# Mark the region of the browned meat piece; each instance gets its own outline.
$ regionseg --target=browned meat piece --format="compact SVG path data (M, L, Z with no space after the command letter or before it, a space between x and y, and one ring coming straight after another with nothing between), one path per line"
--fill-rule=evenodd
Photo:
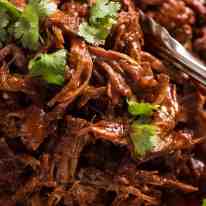
M193 46L195 51L199 53L199 54L204 60L206 59L205 55L206 47L206 42L205 44L206 40L206 29L204 26L201 30L200 35L199 37L195 39Z
M89 101L89 100L101 98L99 97L102 96L106 94L106 87L97 87L87 86L84 91L84 92L80 98L79 103L79 108L80 108L86 105Z
M23 142L28 149L32 150L36 150L44 140L44 139L46 136L46 129L47 125L45 119L45 113L42 109L35 106L31 106L31 107L27 109L27 115L22 123L22 124L20 132L22 142Z
M63 196L64 198L66 191L65 193L64 187L60 186L56 187L55 188L53 191L49 196L48 201L48 206L58 205L58 204L61 200Z
M141 4L145 5L143 6L148 5L159 5L163 4L164 0L141 0Z
M78 205L90 206L91 205L103 206L106 201L102 198L106 192L102 191L101 190L89 185L84 185L77 182L73 184L73 185L70 189L66 194L64 198L64 204L67 206L75 205L75 203L78 203Z
M22 107L19 103L19 95L18 93L8 92L2 92L0 95L0 132L3 137L8 138L15 138L19 136L20 127L21 123L21 119L24 117L25 113L25 112L21 110L23 108Z
M5 110L3 111L1 111L1 117L4 118L3 121L0 122L1 128L2 129L0 129L2 133L3 133L5 138L14 138L19 136L20 129L19 128L19 124L21 124L21 119L13 117L10 117L8 113L10 112Z
M63 33L61 29L55 26L52 27L53 36L51 33L50 37L54 39L51 39L51 41L54 45L55 43L55 48L59 49L63 49L64 47L64 42L65 44Z
M43 206L44 204L44 202L43 197L42 199L39 193L35 193L35 194L30 197L30 198L26 200L26 204L33 206Z
M167 135L172 129L174 129L176 122L176 117L179 110L177 99L176 90L176 88L169 85L168 78L168 77L163 75L159 77L160 83L160 87L158 93L159 93L155 101L155 104L157 104L161 105L161 107L155 114L153 123L159 127L161 136Z
M62 9L62 10L68 14L68 13L70 14L77 15L77 13L79 17L86 17L88 14L88 4L84 3L83 4L79 2L67 2L63 4Z
M87 126L87 122L85 120L73 118L73 117L68 116L67 118L68 130L68 134L62 137L58 140L58 144L54 150L54 161L52 162L53 166L53 169L56 170L56 181L59 183L65 183L72 182L75 175L76 170L80 154L84 147L90 140L90 139L87 134L83 133L84 134L78 133L82 130L81 129Z
M123 60L131 64L138 65L138 63L133 59L129 56L123 53L112 50L106 50L102 48L98 47L89 46L89 49L91 53L98 57L105 58L110 60L114 60L118 61L119 60Z
M57 103L57 110L59 109L61 110L65 110L67 106L73 102L77 97L81 95L86 87L87 86L92 74L92 70L93 66L92 60L88 51L85 43L79 39L73 39L72 44L71 53L71 57L72 57L76 60L77 60L74 64L75 68L75 72L73 74L71 79L67 84L54 98L50 100L48 104L49 106L53 106Z
M10 44L4 47L5 48L0 49L0 62L1 64L7 62L7 58L9 57L11 62L12 60L18 68L19 70L20 71L28 71L26 70L27 64L27 60L25 55L22 49L20 48L19 48L13 44Z
M125 97L131 97L132 93L130 88L126 83L123 77L118 73L114 71L110 65L105 62L102 62L98 61L97 64L108 74L108 78L107 95L110 97L113 104L117 104L120 102L120 98Z
M73 180L77 166L79 157L81 152L88 141L88 137L87 136L83 137L79 137L77 136L73 138L71 136L69 137L62 137L60 141L61 141L61 144L59 143L54 155L54 166L56 170L56 178L57 182L62 183L67 183L73 181Z
M161 176L155 171L151 171L137 170L136 165L132 164L125 163L123 167L122 166L120 170L116 180L119 184L123 184L132 185L136 187L141 188L141 191L145 193L153 194L157 197L158 195L160 199L163 194L157 192L157 188L161 188L161 191L165 191L165 188L168 188L185 192L189 192L191 193L198 190L199 189L191 185L183 183L179 181L174 178L165 176Z
M193 176L199 179L199 177L204 176L205 170L206 172L206 167L204 163L204 162L194 158L191 158L190 161L191 167L193 172Z
M114 31L115 39L113 49L117 51L126 53L127 54L134 59L139 63L140 61L140 55L141 47L143 43L143 37L141 29L139 23L139 17L138 13L134 10L129 9L128 13L123 11L119 14L118 22Z
M168 199L168 206L174 206L172 205L181 206L201 206L202 203L201 202L199 199L195 198L192 196L186 197L188 196L180 195L180 194L175 196L173 195L169 196Z
M191 40L192 36L192 29L191 27L194 23L195 19L193 11L188 7L187 7L183 1L175 0L166 0L159 8L157 11L148 11L148 15L152 16L155 20L168 29L173 35L176 38L183 43L185 43Z
M66 3L62 6L62 10L59 10L55 13L49 16L49 22L51 25L55 25L61 28L63 31L68 32L72 32L76 33L78 30L78 29L83 17L85 17L87 14L88 7L87 4L82 4L78 2L69 2L71 3Z
M196 12L197 12L197 15L202 15L205 19L206 12L206 8L203 1L199 0L184 0L185 3L189 6Z
M61 28L65 31L70 32L77 32L77 31L80 23L78 17L79 16L71 16L62 11L59 10L59 11L55 13L49 17L49 22L50 20L51 24L53 24Z
M43 155L40 159L39 173L39 177L41 181L46 182L50 182L54 181L54 177L52 165L52 160L50 155L48 154L43 154Z
M25 201L35 190L40 188L40 182L37 178L33 177L31 178L23 185L19 188L18 189L14 197L15 200L18 201Z
M140 199L136 197L130 197L129 199L127 194L121 194L117 196L112 203L112 206L122 206L126 205L131 206L141 206L142 204L142 203L141 199Z
M121 184L117 183L113 180L116 180L110 175L99 170L95 170L94 168L86 168L88 169L81 170L79 174L80 181L84 184L88 184L88 183L96 188L104 189L104 190L116 192L117 194L121 196L123 194L126 198L126 200L130 198L130 197L137 198L142 202L149 205L157 205L159 204L159 200L155 197L151 197L147 195L142 193L137 187L134 187L130 185L124 184L126 183ZM118 200L113 200L116 201Z
M128 141L126 137L128 136L128 130L127 132L128 123L114 122L115 121L111 122L102 120L103 121L98 122L90 127L89 129L97 139L99 138L105 140L110 141L116 144L125 145L129 144L128 143Z
M21 185L13 196L13 199L18 202L23 202L27 200L31 197L31 195L38 191L42 188L49 188L49 189L57 187L55 182L51 182L41 181L39 178L35 177L30 177L25 183Z
M6 68L2 67L0 69L0 90L4 91L13 92L21 92L25 93L29 95L35 95L36 93L34 85L32 85L32 81L31 78L22 76L13 75L9 74L8 70Z
M40 166L40 161L35 158L32 156L25 154L20 155L18 157L19 161L23 163L24 165L24 167L29 167L27 166L31 167L34 171L38 171L37 170Z
M84 2L60 0L50 0L57 4L57 11L48 17L39 19L39 47L35 52L22 47L22 42L11 38L4 48L0 49L0 201L0 205L11 206L107 206L168 206L172 205L191 206L200 206L206 194L205 188L206 176L206 139L205 135L206 113L206 89L194 81L186 74L177 70L173 65L156 57L156 51L152 50L152 44L159 44L150 36L143 36L138 10L143 10L145 14L151 16L162 25L179 41L190 51L205 61L206 41L205 35L206 5L202 0L124 0L120 2L121 6L105 44L98 47L85 41L83 37L78 36L79 25L84 22L91 24L90 16L95 14L99 16L106 14L104 21L110 25L112 17L108 18L107 10L115 10L114 0L104 1L89 0ZM29 76L28 62L42 53L52 53L61 49L67 50L68 56L66 63L64 77L65 85L48 84L40 78ZM155 136L159 138L154 147L144 155L135 157L132 150L138 145L134 145L130 138L131 126L134 122L138 124L149 124L157 127ZM149 108L149 104L159 105L150 116L142 114L135 115L128 111L128 99L135 100L140 103L148 102L141 107L135 106L134 110L139 110L143 113ZM21 11L32 2L23 0L11 0ZM41 7L47 7L48 1L32 0L36 3L41 3ZM7 23L5 18L0 25L0 30L4 29ZM150 140L141 144L149 148L151 144ZM12 32L14 22L10 22L8 30ZM94 10L90 10L96 2L99 4ZM84 31L95 35L96 30ZM99 5L104 12L95 11ZM45 57L44 62L53 60ZM54 63L62 62L57 58ZM41 71L45 69L39 64Z
M78 138L82 136L87 136L90 134L96 138L94 139L100 139L102 140L111 142L115 144L123 145L127 145L128 143L127 137L128 135L128 130L129 126L127 121L122 120L118 121L117 120L113 121L111 121L101 120L94 124L88 124L87 127L81 129L77 132L76 130L77 139Z
M99 58L105 58L116 71L124 76L125 80L126 83L130 86L133 91L133 92L138 93L138 88L141 87L143 88L148 87L152 87L156 86L156 81L154 78L153 72L149 66L145 64L142 66L134 60L128 56L122 53L109 50L105 50L101 48L95 47L97 48L91 47L90 48L91 52ZM128 92L123 92L128 94L127 95L131 96L130 92L128 90L129 88L125 85L126 86L121 86ZM108 68L107 71L108 73Z
M0 141L0 159L7 159L7 158L11 159L13 156L14 158L14 156L13 152L9 149L8 145L5 141L5 140L1 138Z
M205 109L204 111L205 100L206 100L204 95L196 90L189 90L184 93L184 94L180 99L180 114L178 114L178 118L180 122L186 123L191 128L194 133L195 136L200 138L205 136L204 127L205 129ZM192 116L193 118L190 117Z
M164 62L162 62L154 56L149 53L141 51L141 62L145 62L149 63L152 69L152 70L160 72L164 72L163 73L167 71L167 69L165 65L162 63Z
M169 29L173 29L181 25L188 24L190 25L191 24L194 22L194 18L192 10L187 7L183 1L171 0L166 0L161 6L159 12L156 13L155 12L153 17L162 25Z
M16 202L10 199L10 197L6 197L6 195L1 196L3 197L0 196L0 205L12 206L16 206Z
M185 184L179 181L174 179L175 180L165 177L159 177L157 174L153 173L152 175L152 172L138 171L136 175L137 180L136 178L137 184L140 181L147 182L148 185L157 186L165 187L168 188L172 188L181 190L185 192L193 192L198 190L199 189L195 187L187 184Z
M196 144L199 144L205 141L205 140L204 136L203 138L195 138L193 134L192 133L188 131L183 131L185 130L181 131L181 130L173 134L172 142L169 146L168 150L181 150L194 148Z
M14 192L20 184L21 183L21 179L20 177L23 172L23 165L18 160L9 148L7 144L4 139L0 139L0 192L11 191L9 192Z

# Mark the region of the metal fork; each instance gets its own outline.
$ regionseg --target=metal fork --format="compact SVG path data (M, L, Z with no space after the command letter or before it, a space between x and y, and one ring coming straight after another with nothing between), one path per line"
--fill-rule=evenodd
M158 24L155 20L150 17L146 16L142 11L139 11L140 15L140 21L143 31L144 35L148 36L153 42L152 43L152 47L154 47L157 54L164 60L165 60L175 66L179 69L187 74L204 85L205 87L206 85L206 66L186 50L178 41L173 38L165 28Z

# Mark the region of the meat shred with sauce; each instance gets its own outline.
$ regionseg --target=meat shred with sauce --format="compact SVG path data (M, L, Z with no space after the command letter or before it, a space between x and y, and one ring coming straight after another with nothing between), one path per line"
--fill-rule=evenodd
M147 43L140 26L138 9L142 10L162 25L191 52L202 60L206 62L206 4L199 0L121 0L122 7L118 14L117 22L106 41L104 46L91 45L76 35L81 22L88 18L89 8L95 1L71 1L57 0L58 11L45 19L42 29L48 33L47 45L42 46L41 51L53 51L64 48L69 52L65 77L65 82L62 87L47 84L41 79L31 77L28 73L28 62L31 57L28 51L21 47L14 41L0 49L0 199L0 205L9 206L151 206L200 206L206 194L205 186L206 182L206 144L205 140L206 128L206 114L205 110L206 98L205 88L192 80L186 75L156 57ZM163 109L155 111L150 122L158 128L158 135L162 140L154 152L140 158L134 158L130 137L132 116L128 113L126 100L134 97L138 100L160 105ZM11 0L19 8L25 8L26 0Z

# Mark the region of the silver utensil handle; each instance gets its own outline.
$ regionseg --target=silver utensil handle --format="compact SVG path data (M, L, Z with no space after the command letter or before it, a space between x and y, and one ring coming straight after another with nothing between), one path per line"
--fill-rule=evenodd
M204 66L202 62L201 62L187 51L180 43L170 36L169 35L167 41L164 41L167 50L172 54L170 55L178 61L176 63L183 67L182 69L192 77L206 86L206 66Z
M180 43L173 38L165 28L158 24L155 20L150 17L146 16L141 10L139 12L143 30L145 34L154 38L155 43L154 41L155 48L161 57L166 59L170 59L170 63L172 63L182 71L186 73L196 80L203 84L205 87L206 85L206 66L196 58L189 53Z

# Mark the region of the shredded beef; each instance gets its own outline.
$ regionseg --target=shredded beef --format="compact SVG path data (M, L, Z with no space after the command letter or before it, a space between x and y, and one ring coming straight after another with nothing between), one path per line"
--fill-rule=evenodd
M152 17L160 24L187 49L203 62L206 62L206 2L198 0L121 0L121 8L118 12L116 21L103 45L98 46L88 43L78 35L79 26L82 22L89 21L90 9L96 0L80 1L53 0L57 5L57 11L40 21L40 31L41 40L37 51L31 51L22 47L20 43L12 38L10 43L0 48L0 206L153 206L200 206L206 194L205 186L206 182L206 93L204 87L191 79L188 75L175 69L172 64L161 60L152 49L153 37L144 36L140 21L139 8L147 15ZM68 53L63 85L54 85L48 83L38 76L32 77L29 72L28 62L34 58L38 58L40 53L51 53L64 48ZM133 123L143 124L152 125L156 128L154 138L158 137L158 144L143 155L136 155L132 139ZM157 106L149 116L133 115L128 110L128 104L130 100ZM30 1L21 0L10 0L21 12ZM145 147L144 141L141 146Z

